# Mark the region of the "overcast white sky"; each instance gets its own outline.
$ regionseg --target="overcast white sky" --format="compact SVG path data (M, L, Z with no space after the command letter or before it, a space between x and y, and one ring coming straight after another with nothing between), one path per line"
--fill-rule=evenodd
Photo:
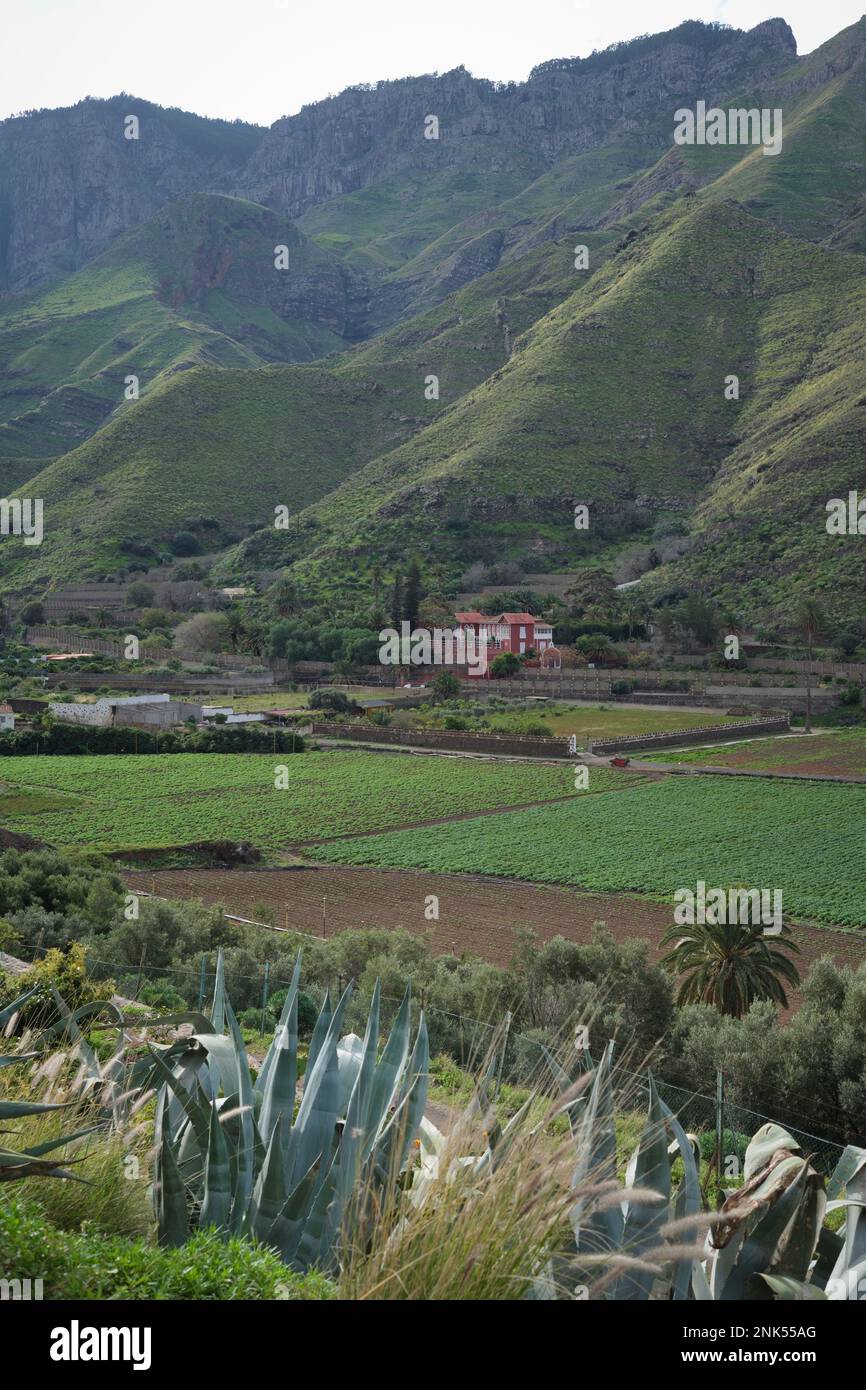
M0 0L0 118L25 109L69 105L86 95L109 96L122 90L164 105L176 105L208 116L235 117L266 124L354 83L446 70L463 64L478 77L523 80L534 64L556 56L583 56L614 41L668 29L688 18L722 21L746 29L767 18L782 14L795 32L800 53L807 53L861 17L861 0L684 0L137 0Z

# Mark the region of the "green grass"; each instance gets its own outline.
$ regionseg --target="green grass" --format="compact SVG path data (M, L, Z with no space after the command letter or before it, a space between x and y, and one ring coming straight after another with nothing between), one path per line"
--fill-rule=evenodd
M316 1271L301 1277L287 1269L275 1252L244 1238L224 1242L212 1231L197 1233L180 1248L161 1249L142 1239L131 1240L85 1230L78 1234L55 1229L36 1201L25 1202L20 1196L0 1196L0 1247L4 1277L42 1280L45 1300L319 1300L335 1296L334 1286Z
M8 816L35 815L50 812L68 810L76 806L73 798L52 793L32 792L19 793L7 790L4 782L0 781L0 823Z
M289 788L277 790L273 782L280 755L211 754L28 757L14 760L17 795L51 791L75 800L56 812L10 814L4 822L10 827L59 846L86 845L95 849L157 848L214 840L247 840L269 851L299 839L341 835L560 796L573 792L572 768L379 755L353 750L342 752L301 754L288 758ZM612 772L599 772L596 784L626 787L630 780Z
M496 729L519 729L521 724L543 722L557 736L576 734L581 745L588 738L598 739L609 737L685 729L734 722L735 717L712 711L691 712L677 709L663 710L652 708L628 708L617 705L575 705L566 707L539 705L537 709L518 714L499 713L488 716L489 722Z
M427 828L420 834L410 830L312 848L311 855L327 862L485 874L576 886L595 891L632 891L671 900L677 888L692 887L701 879L712 887L782 888L785 913L851 926L866 926L866 881L862 869L862 847L866 833L866 788L698 776L637 785L625 795L576 796L563 805L535 808L500 817Z

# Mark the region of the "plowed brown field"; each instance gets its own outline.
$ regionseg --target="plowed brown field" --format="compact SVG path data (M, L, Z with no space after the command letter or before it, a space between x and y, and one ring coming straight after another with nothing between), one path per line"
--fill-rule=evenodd
M657 944L671 921L671 907L624 894L592 894L570 889L470 876L332 866L304 865L287 869L175 870L132 872L124 874L128 886L169 898L190 898L220 904L234 915L261 920L258 909L267 903L272 924L324 936L362 926L401 927L417 934L428 933L435 953L475 954L497 965L507 965L514 949L516 928L534 929L540 943L558 935L577 942L589 942L594 924L603 921L618 941L640 936L650 943L651 956L661 954ZM813 961L825 955L854 968L866 959L866 936L826 928L795 926L792 931L801 953L797 963L804 977ZM425 920L425 900L430 893L439 896L439 921ZM795 1009L803 1000L794 992L790 1002Z

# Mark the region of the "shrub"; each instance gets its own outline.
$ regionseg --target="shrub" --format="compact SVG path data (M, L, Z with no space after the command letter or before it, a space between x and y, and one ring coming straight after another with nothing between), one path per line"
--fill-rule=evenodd
M226 651L230 644L230 626L224 614L209 612L201 612L194 615L180 623L174 630L174 643L177 649L190 649L196 652L209 651Z
M17 1016L17 1028L46 1028L57 1022L60 1016L52 991L59 993L71 1011L90 1002L109 1000L114 992L114 981L95 981L86 975L84 945L73 941L66 951L59 948L51 948L42 959L25 971L17 975L2 973L0 977L0 1009L34 987L37 991L22 1007Z
M519 670L521 664L518 656L511 652L500 652L493 660L490 667L490 673L493 678L510 678Z
M309 700L309 708L316 710L326 710L334 713L347 714L357 711L357 705L346 696L342 691L328 690L317 690L312 693Z
M154 590L152 586L142 581L136 581L128 586L125 598L126 606L132 608L150 608L154 601Z
M49 1223L40 1207L17 1197L0 1205L0 1244L4 1257L4 1271L19 1279L42 1279L45 1299L140 1300L314 1300L332 1298L335 1293L333 1285L316 1271L302 1277L289 1271L276 1254L262 1245L242 1238L224 1242L212 1231L195 1234L180 1248L159 1248L140 1239L129 1240L86 1232L72 1235L59 1231Z
M319 1012L317 1004L308 992L300 990L298 996L298 1028L299 1036L306 1037L312 1033ZM288 992L287 988L281 988L270 995L268 1001L268 1012L275 1021L279 1017Z
M168 980L156 979L146 982L143 986L139 995L140 1002L158 1011L167 1013L184 1010L187 1006L187 1001Z
M440 671L432 682L432 690L434 698L438 701L459 698L461 691L460 681L452 672Z
M262 1032L262 1009L259 1007L251 1006L237 1013L238 1021L242 1027L258 1034ZM265 1011L264 1023L267 1030L268 1020L267 1011Z
M21 621L27 626L44 624L45 620L44 610L40 601L33 601L24 605L20 613Z
M171 548L175 556L188 556L200 553L201 545L197 537L188 531L181 530L174 534L171 543Z

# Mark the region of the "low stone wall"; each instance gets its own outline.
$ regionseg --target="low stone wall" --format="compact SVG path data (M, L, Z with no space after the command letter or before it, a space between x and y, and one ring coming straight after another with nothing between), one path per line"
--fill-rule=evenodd
M52 689L61 685L71 689L90 690L108 687L115 690L171 692L175 693L196 692L243 693L249 691L264 691L274 688L273 674L269 672L262 675L189 676L185 677L176 672L170 677L121 673L103 673L72 671L60 668L49 674L47 684Z
M10 705L15 714L19 714L25 716L37 715L47 708L47 702L42 700L12 697L8 697L6 702Z
M806 709L807 695L805 687L771 687L759 688L739 687L734 689L707 684L704 695L704 703L713 706L745 705L754 706L757 715L761 709L784 709L801 714ZM813 688L811 692L811 705L814 713L822 713L830 711L838 701L839 689Z
M762 719L652 734L624 736L617 738L592 741L590 751L597 756L640 749L648 751L658 748L698 745L710 742L722 742L785 732L789 731L789 719L780 717L775 719Z
M642 704L660 706L677 706L699 708L706 708L706 701L703 696L697 694L667 691L656 691L636 690L623 695L613 695L608 698L609 702L631 704Z
M313 722L312 734L369 743L432 748L440 750L551 758L564 758L568 756L568 739L526 735L474 733L467 731L433 730L402 730L369 724L364 726L322 722Z

